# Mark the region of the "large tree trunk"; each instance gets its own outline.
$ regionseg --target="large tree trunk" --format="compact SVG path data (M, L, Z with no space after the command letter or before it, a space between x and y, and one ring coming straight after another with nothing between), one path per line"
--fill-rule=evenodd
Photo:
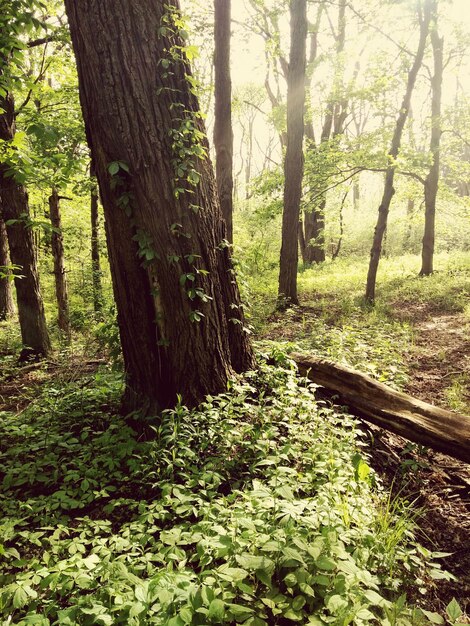
M431 17L431 7L433 0L425 0L420 24L420 34L418 48L411 68L408 74L407 86L396 124L389 153L388 166L386 171L384 189L381 203L378 212L378 217L374 233L367 279L365 298L367 302L371 303L375 302L375 293L377 273L382 250L382 243L387 224L390 205L395 192L394 181L396 166L396 160L400 151L403 130L410 108L412 94L419 70L422 64Z
M214 0L214 39L215 43L214 56L215 82L215 109L214 132L214 145L216 156L216 178L222 214L226 223L228 241L233 242L233 135L231 117L231 86L230 63L231 15L231 0Z
M92 275L93 298L94 312L98 315L102 312L103 306L103 295L101 277L101 270L99 244L99 232L98 191L93 166L91 163L90 170L91 185L90 198L91 230L91 253Z
M400 392L396 391L364 374L347 367L318 358L296 354L290 355L298 366L300 373L335 395L339 402L348 405L351 411L364 419L416 443L427 446L470 464L470 416L460 415L434 406Z
M1 206L0 209L0 321L4 321L14 314L14 305L12 289L11 274L9 270L7 269L10 264L6 227L1 216Z
M125 410L144 410L150 413L174 405L179 393L184 403L195 406L208 394L223 391L234 371L243 371L254 366L254 357L245 329L243 309L234 275L230 252L224 244L226 232L218 201L205 133L191 81L191 72L184 53L184 43L174 22L180 6L176 0L100 0L65 0L78 69L80 95L86 130L97 175L107 226L109 256L126 372Z
M433 263L435 239L435 223L436 201L439 183L440 155L440 143L442 131L441 126L441 104L443 69L443 38L439 37L437 26L438 13L436 0L434 1L432 12L433 23L431 33L431 39L434 61L434 74L431 82L432 92L432 107L430 148L432 159L432 163L424 185L425 207L425 224L422 245L422 264L420 275L425 276L433 273Z
M68 294L64 256L63 237L60 210L60 197L56 188L53 188L50 196L48 200L49 206L50 220L52 225L51 240L51 248L54 265L54 273L56 297L58 308L58 326L69 338L70 334L70 324L68 298Z
M284 167L285 182L284 187L284 204L282 224L282 242L280 260L279 293L279 302L282 306L287 302L298 303L297 288L298 248L297 242L303 171L303 148L305 92L306 50L307 27L306 0L291 0L290 7L291 22L290 27L291 37L289 66L288 70L287 117L287 146Z
M28 222L29 218L28 196L23 185L16 182L15 178L7 175L9 169L7 164L0 162L0 203L7 231L11 262L21 268L20 272L21 277L15 278L18 311L23 345L23 349L20 358L27 358L31 356L45 356L50 352L51 347L46 325L43 303L40 292L39 279L34 251L33 234ZM15 133L15 121L14 100L12 94L8 93L4 97L0 97L0 126L0 139L11 142Z

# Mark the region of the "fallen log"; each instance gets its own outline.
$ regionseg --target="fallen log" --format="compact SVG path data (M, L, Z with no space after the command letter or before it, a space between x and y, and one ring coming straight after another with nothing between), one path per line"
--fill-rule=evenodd
M300 374L322 387L328 392L338 395L340 403L348 406L352 413L363 419L401 436L411 441L433 449L470 464L470 416L455 413L432 405L401 392L396 391L364 374L345 366L315 357L296 354L289 355L296 362Z

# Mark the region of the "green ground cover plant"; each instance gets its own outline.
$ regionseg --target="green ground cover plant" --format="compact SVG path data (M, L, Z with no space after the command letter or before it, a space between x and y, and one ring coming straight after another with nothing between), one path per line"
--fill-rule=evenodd
M431 553L418 545L413 536L414 516L409 507L393 505L367 461L357 421L334 407L314 400L314 387L299 379L285 355L280 366L265 365L237 380L226 393L208 400L193 412L182 406L163 413L161 421L145 425L150 437L139 436L116 412L122 382L119 373L106 369L59 387L49 383L26 410L16 415L4 412L0 420L1 455L0 602L2 624L74 625L155 624L174 626L241 623L251 626L298 623L315 625L380 624L385 625L443 623L441 616L407 604L406 593L411 586L425 588L434 580L446 576Z

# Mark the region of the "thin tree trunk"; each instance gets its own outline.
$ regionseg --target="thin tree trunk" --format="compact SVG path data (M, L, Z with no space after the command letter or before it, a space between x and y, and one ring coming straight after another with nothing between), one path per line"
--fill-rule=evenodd
M250 189L251 173L252 164L253 148L253 134L254 130L253 125L253 119L249 118L248 123L247 151L245 167L245 200L250 200L252 194Z
M359 177L359 173L355 178L353 184L353 206L354 210L358 211L361 196L360 189L360 182Z
M430 148L432 159L432 163L424 185L425 209L425 224L422 245L422 264L420 275L424 277L433 273L433 263L435 239L435 223L436 201L439 183L440 155L440 143L442 131L441 126L441 104L443 69L443 38L439 37L437 26L437 1L433 3L432 15L433 23L431 33L431 39L434 61L434 75L432 79L432 107Z
M0 321L4 321L14 314L14 305L12 289L11 272L7 269L10 264L7 235L5 224L1 216L1 206L0 209L0 273L5 275L0 277Z
M386 171L383 196L378 212L378 217L372 244L366 287L365 298L367 302L373 303L375 299L376 280L379 262L381 255L383 238L386 230L390 205L395 192L394 181L396 166L396 160L400 151L402 135L405 124L410 108L411 98L418 72L422 64L430 24L432 0L424 0L423 14L420 18L420 35L418 47L413 63L408 75L407 86L396 124L389 153L389 164Z
M306 98L305 117L305 128L306 150L316 150L316 142L313 121L313 115L310 100L310 92L314 70L314 64L316 60L318 51L318 34L320 27L322 17L325 7L322 2L318 7L316 19L310 34L310 46L309 57L307 65L305 85ZM311 263L311 251L309 245L310 240L315 236L314 211L304 209L302 217L300 221L299 235L299 242L302 260L305 266Z
M92 276L93 298L94 311L98 315L102 312L103 306L103 295L101 277L100 252L99 249L99 232L98 191L93 166L91 163L90 170L91 185L90 198L91 230L91 254Z
M54 187L48 200L49 204L50 220L52 225L51 240L51 248L54 264L54 273L56 297L58 308L58 327L65 333L67 337L70 337L70 323L68 299L68 294L64 256L63 238L60 209L60 197L56 188Z
M214 0L214 39L215 43L214 58L215 80L215 110L214 133L214 144L216 155L216 179L222 214L226 223L228 241L232 244L233 238L233 136L231 114L231 86L230 63L231 15L231 0Z
M291 0L290 7L290 28L291 38L288 77L287 110L287 146L284 167L284 204L282 224L282 242L280 259L279 290L278 288L279 303L282 307L287 303L298 303L297 286L298 254L298 234L304 158L303 153L305 91L306 51L307 26L306 0Z
M336 246L332 253L332 260L336 260L339 255L341 249L344 233L344 209L345 203L349 193L349 189L344 195L340 206L339 221L340 231L340 235Z
M51 347L46 324L43 304L40 292L39 281L33 242L33 232L28 223L29 217L28 197L24 186L16 182L15 178L7 175L8 168L6 164L0 163L0 201L7 232L11 262L20 267L21 277L15 278L18 311L23 345L23 349L20 355L20 359L24 359L34 356L45 356L50 352ZM15 134L15 119L14 100L12 94L8 93L0 99L0 128L0 139L8 142L12 140Z
M126 375L126 388L122 408L151 414L176 403L179 394L186 405L196 405L207 395L226 390L231 375L254 367L254 357L245 329L244 316L229 250L224 244L226 232L216 194L216 187L197 99L191 86L191 70L183 52L184 42L178 30L179 3L175 0L142 0L137 3L130 0L65 0L78 69L80 95L87 136L96 170L106 222L109 255Z
M337 63L342 64L335 70L334 85L328 101L319 145L326 145L330 140L332 133L334 137L342 133L347 114L347 100L337 100L337 95L344 72L341 56L344 52L346 33L346 0L340 0L338 14L338 30L336 48ZM325 213L327 201L326 192L321 196L317 205L313 207L305 223L306 228L305 237L307 245L306 251L307 263L311 264L324 262L326 258L325 239ZM317 149L316 145L312 144L312 149Z
M415 201L413 197L409 197L407 201L407 208L406 217L407 215L406 230L404 240L404 250L409 252L413 251L411 249L412 221L412 217L414 212L415 206Z

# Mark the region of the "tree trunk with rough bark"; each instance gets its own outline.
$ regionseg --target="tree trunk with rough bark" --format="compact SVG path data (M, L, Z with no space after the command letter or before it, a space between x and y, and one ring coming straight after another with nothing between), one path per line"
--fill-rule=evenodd
M424 5L420 21L420 36L417 51L411 68L408 74L407 85L405 93L397 120L389 152L389 164L386 171L384 189L380 206L371 249L365 296L366 301L373 304L375 300L376 278L381 255L383 238L386 231L389 211L392 199L395 193L394 182L396 167L396 160L400 151L403 130L410 108L412 94L419 70L422 64L430 24L432 0L424 0Z
M0 273L5 274L5 276L0 276L0 321L4 321L14 314L14 303L12 289L11 272L5 268L10 266L10 261L6 228L3 220L1 216L1 206L0 208Z
M93 167L91 164L90 171L91 184L90 199L91 233L91 254L92 276L93 300L94 311L97 315L101 314L103 307L103 294L101 278L101 270L99 244L99 213L98 190Z
M7 232L11 263L20 267L20 277L14 278L23 347L20 359L47 355L51 349L45 318L43 302L40 293L39 278L34 250L33 233L29 223L29 209L27 193L25 187L17 182L14 177L7 175L9 168L6 163L0 163L0 203ZM11 93L7 93L4 97L0 97L0 110L4 110L0 115L0 139L8 142L13 139L16 132L14 100Z
M58 316L57 320L59 329L63 331L70 338L70 323L68 299L68 294L64 256L63 238L60 209L60 197L56 188L53 188L48 200L49 206L49 214L52 227L51 238L51 248L54 265L54 274L56 298L58 307Z
M440 142L442 133L441 120L442 83L443 75L443 38L439 37L437 26L437 1L433 3L432 16L433 23L431 33L431 39L434 61L434 74L431 81L432 97L431 136L430 147L432 163L425 181L424 189L425 205L425 224L422 245L422 264L420 272L421 276L431 275L433 271L433 263L435 240L435 224L436 202L439 183L440 157Z
M228 242L233 243L233 136L231 114L231 85L230 62L231 16L231 0L214 0L214 39L215 47L214 51L215 89L214 145L216 156L216 179L222 214L226 223Z
M87 136L96 170L106 221L109 257L126 373L126 389L123 401L123 410L153 413L176 404L178 394L186 405L196 405L207 395L224 391L231 376L254 366L254 357L246 332L243 312L229 249L224 244L226 232L219 206L205 132L193 86L190 68L183 51L184 42L178 30L179 3L175 0L142 0L137 3L130 0L65 0L78 69L80 96Z
M306 56L307 21L306 10L306 0L290 0L290 26L291 38L289 66L287 76L288 87L287 100L287 146L284 165L284 204L282 224L282 238L278 295L280 305L298 302L297 287L298 253L298 233L303 172L303 147L304 125Z

